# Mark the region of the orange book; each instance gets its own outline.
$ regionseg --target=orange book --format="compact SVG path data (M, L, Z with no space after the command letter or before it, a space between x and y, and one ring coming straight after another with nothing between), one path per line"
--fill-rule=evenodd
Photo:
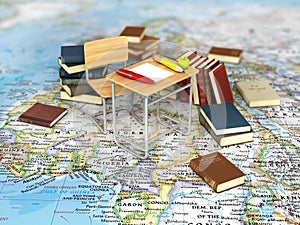
M192 169L195 172L214 190L218 193L232 188L241 185L245 183L245 174L224 156L218 152L213 153L209 154L195 158L191 160L189 165Z
M47 127L51 127L67 113L67 109L62 107L44 104L38 103L36 103L31 107L20 115L19 117L19 121L23 122L42 126Z

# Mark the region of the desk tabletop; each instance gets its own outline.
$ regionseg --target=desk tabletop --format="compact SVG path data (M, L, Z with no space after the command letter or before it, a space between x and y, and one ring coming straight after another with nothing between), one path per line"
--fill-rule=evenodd
M165 70L168 70L174 74L168 77L153 84L149 84L129 79L120 75L119 75L115 72L112 73L106 76L107 79L121 86L137 93L144 96L149 96L162 90L170 86L188 78L196 74L198 70L194 68L190 67L183 72L178 72L174 71L159 63L155 61L151 58L144 60L129 66L125 68L127 69L131 69L145 63L149 63Z

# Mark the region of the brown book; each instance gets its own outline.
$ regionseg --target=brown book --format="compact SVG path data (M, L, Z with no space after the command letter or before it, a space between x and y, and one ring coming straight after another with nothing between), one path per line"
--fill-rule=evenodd
M216 135L201 114L199 116L199 120L202 125L206 130L218 144L222 147L231 145L244 143L253 141L253 137L254 133L252 129L250 131L234 133L233 134L217 135Z
M19 117L19 121L23 122L42 126L47 127L51 127L63 117L67 113L67 109L62 107L44 104L38 103L36 103L27 110L20 115Z
M219 47L212 47L209 52L208 55L209 58L214 58L219 60L223 62L235 63L239 63L242 56L242 50L240 49L229 48Z
M145 34L146 29L145 27L135 26L126 26L122 32L121 31L120 36L126 36L128 40L128 42L136 43L140 43L143 38Z
M191 160L189 166L214 190L218 193L240 185L245 184L245 174L224 156L219 152L215 152L202 156L200 156Z

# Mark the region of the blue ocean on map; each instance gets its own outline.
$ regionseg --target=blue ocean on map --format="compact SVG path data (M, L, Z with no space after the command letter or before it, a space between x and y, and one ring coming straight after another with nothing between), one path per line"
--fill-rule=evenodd
M13 178L2 172L0 176L1 181L6 181L2 188L0 198L4 199L0 206L0 211L6 211L6 216L10 218L7 224L23 224L23 222L33 220L32 215L35 215L36 224L44 224L44 221L49 221L49 224L89 224L93 220L99 220L99 215L103 215L103 210L112 214L112 208L121 187L117 182L111 181L96 181L96 179L87 180L77 174L67 175L61 177L55 178L48 176L37 176L32 179L21 179ZM1 165L0 171L6 171ZM92 177L95 175L89 174L84 176ZM64 213L64 217L60 216Z

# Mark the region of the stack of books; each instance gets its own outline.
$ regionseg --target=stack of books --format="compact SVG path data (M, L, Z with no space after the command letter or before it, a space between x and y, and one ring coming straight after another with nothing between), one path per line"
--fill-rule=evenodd
M188 51L176 58L187 57L190 61L190 65L198 70L196 77L192 84L193 92L193 103L200 106L199 119L201 123L210 134L218 143L220 146L224 146L241 143L248 142L253 140L253 132L250 125L244 117L234 105L234 101L225 65L218 59L211 58L197 54L197 51ZM183 91L178 93L180 101L185 102L188 100L189 93ZM185 85L190 80L186 80L178 84L181 86Z
M126 36L128 40L128 47L129 57L136 60L143 60L149 57L153 54L157 52L159 46L160 40L159 38L153 36L147 35L146 34L146 29L145 27L133 26L126 26L122 32L121 31L120 36Z
M61 55L58 59L58 64L60 65L59 72L60 87L61 87L60 93L60 97L62 100L75 101L96 104L102 104L102 99L89 85L86 81L84 51L84 45L71 45L69 46L61 46ZM105 71L104 67L99 69L96 69L89 72L90 79L95 78L100 78L104 76Z

